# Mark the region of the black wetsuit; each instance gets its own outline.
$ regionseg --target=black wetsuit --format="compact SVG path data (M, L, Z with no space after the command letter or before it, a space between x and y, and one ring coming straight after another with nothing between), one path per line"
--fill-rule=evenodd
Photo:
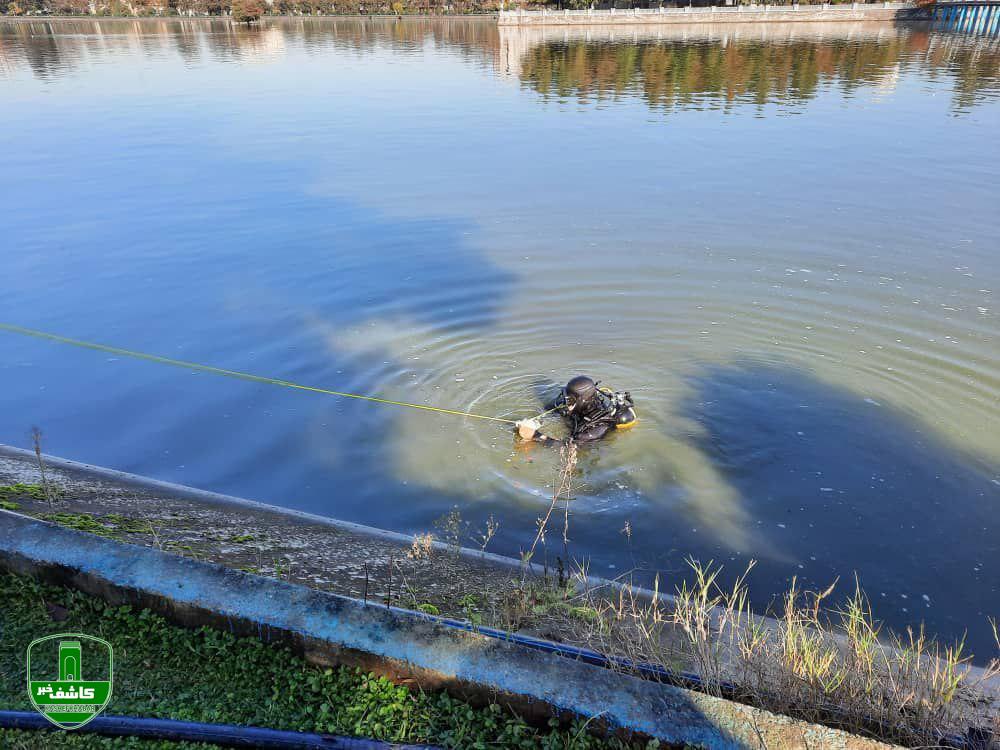
M591 400L566 414L565 399L561 395L549 408L559 409L567 419L570 430L570 440L576 443L590 442L603 439L611 430L634 423L637 418L632 402L630 394L601 391ZM564 442L538 432L533 439L537 442L547 443L559 443Z

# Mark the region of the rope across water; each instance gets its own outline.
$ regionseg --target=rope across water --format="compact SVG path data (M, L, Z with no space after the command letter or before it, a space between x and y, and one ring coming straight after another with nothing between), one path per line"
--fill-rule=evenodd
M479 414L463 411L406 402L300 384L294 382L165 357L103 344L70 338L38 330L0 322L0 330L88 349L164 364L196 371L205 372L255 382L265 383L293 389L428 411L516 425L516 420Z

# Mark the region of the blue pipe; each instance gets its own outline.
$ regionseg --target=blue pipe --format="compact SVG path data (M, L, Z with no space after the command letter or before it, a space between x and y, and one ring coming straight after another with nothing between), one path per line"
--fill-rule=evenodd
M212 743L226 747L249 748L260 748L268 750L441 750L428 745L395 744L371 739L279 730L248 726L198 723L194 722L121 716L99 716L77 731L113 737L137 737L147 739ZM0 729L64 731L57 729L39 713L22 711L0 711Z

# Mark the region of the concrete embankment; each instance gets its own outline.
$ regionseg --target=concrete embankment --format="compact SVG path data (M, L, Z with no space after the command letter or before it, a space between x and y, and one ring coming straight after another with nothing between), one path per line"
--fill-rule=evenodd
M50 482L58 491L54 508L42 497L19 497L17 510L35 516L56 516L60 522L132 543L170 552L361 599L412 607L428 604L445 613L488 616L506 593L524 581L525 569L517 560L463 547L457 537L449 538L430 528L440 538L407 535L156 480L49 456L44 458ZM0 445L0 484L41 482L37 461L32 452ZM538 629L560 632L564 629L549 616L537 622ZM545 574L538 565L527 570L528 579Z
M553 593L558 584L558 571L536 564L530 565L480 549L464 548L457 537L422 535L416 537L192 488L54 457L44 457L49 479L57 494L54 508L41 496L21 495L16 504L19 512L135 544L367 601L429 611L580 646L588 646L593 599L616 596L622 585L591 576L584 580L575 575L571 585L577 594L567 599ZM33 452L0 445L0 485L39 483L41 475ZM679 666L690 667L680 659L684 638L666 631L663 642L675 644Z
M452 625L438 618L322 592L279 580L260 577L144 547L124 544L5 511L0 512L0 569L72 587L115 604L129 604L149 609L185 626L207 625L289 646L314 663L329 665L347 664L417 683L423 690L443 688L474 701L502 700L529 717L552 715L598 717L610 728L638 732L675 745L691 744L714 748L779 747L877 748L884 745L677 687L643 680Z
M665 685L641 680L579 661L588 645L613 658L631 655L600 634L592 618L621 595L648 598L652 593L595 578L576 578L569 587L560 585L554 572L456 544L394 533L46 456L51 503L37 487L41 475L35 454L0 446L0 489L24 482L14 501L3 504L15 512L0 513L0 567L77 587L105 598L147 606L185 624L210 624L280 639L315 661L351 664L398 679L415 679L423 688L444 688L475 701L499 691L527 717L543 721L554 713L589 715L595 704L586 687L594 680L652 713L667 711L683 728L663 718L643 718L623 704L607 717L610 725L653 734L671 742L698 742L694 736L711 737L708 747L741 747L763 727L775 747L875 747L854 737L674 687L664 696ZM571 674L557 670L556 684L528 678L529 669L550 670L549 662L517 662L514 681L508 681L506 662L488 663L505 649L527 649L589 669ZM684 636L665 624L660 641L673 669L694 672ZM299 624L325 623L330 605L345 612L342 639L329 629L313 631ZM266 591L250 610L234 609L248 591ZM467 652L479 658L470 672L456 668ZM206 579L196 590L182 583L191 571ZM569 694L554 690L570 679L579 681ZM445 628L445 641L438 642L433 626ZM761 617L761 622L776 633L777 624ZM44 520L89 533L69 532ZM519 643L511 643L507 633L516 633ZM372 612L392 618L371 620ZM380 651L382 640L396 645Z
M930 12L911 3L884 2L871 4L855 3L850 4L786 5L751 4L747 5L616 10L576 10L504 11L499 14L498 26L652 26L670 24L797 23L919 20L930 20Z
M544 575L508 559L439 542L419 543L412 537L310 515L47 456L47 476L57 495L52 508L44 497L21 496L14 511L0 511L0 568L75 587L113 602L127 602L147 607L185 625L208 624L287 643L313 662L357 665L392 678L414 680L424 689L443 688L474 701L501 694L528 718L543 720L556 713L604 717L611 728L624 727L676 742L718 747L759 747L763 735L772 747L875 748L877 743L687 690L647 681L546 652L546 647L530 648L486 635L488 628L469 628L469 621L497 625L520 635L587 645L576 638L580 623L569 608L536 606L526 621L504 628L504 596ZM0 446L0 484L37 483L41 479L33 453ZM412 610L423 604L425 610L464 619L464 628L448 620ZM24 515L44 516L91 532L74 531Z

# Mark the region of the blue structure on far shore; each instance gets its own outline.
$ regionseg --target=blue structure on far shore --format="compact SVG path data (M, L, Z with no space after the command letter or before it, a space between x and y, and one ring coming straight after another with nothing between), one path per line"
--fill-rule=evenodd
M955 2L938 2L933 7L933 21L936 27L945 30L981 34L992 36L1000 35L1000 0L959 0Z

